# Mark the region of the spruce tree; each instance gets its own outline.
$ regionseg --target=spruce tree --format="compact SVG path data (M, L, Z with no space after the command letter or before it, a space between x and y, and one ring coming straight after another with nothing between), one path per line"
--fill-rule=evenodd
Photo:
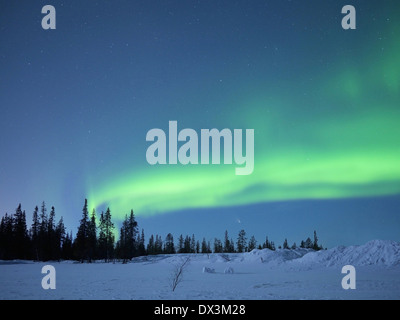
M184 246L183 253L190 253L191 251L191 238L187 235L185 238L184 242Z
M205 239L206 238L203 238L201 246L201 253L208 253L207 243Z
M32 219L32 223L30 232L32 247L32 255L34 260L39 261L39 230L40 226L38 214L39 211L38 206L36 206L33 213Z
M192 235L190 247L190 252L192 253L196 253L196 245L195 236L193 233Z
M312 240L308 237L305 242L304 244L305 248L310 249L314 248L313 247L313 243Z
M196 242L196 252L197 254L200 253L200 243L198 239Z
M61 256L63 260L68 260L75 259L74 255L73 254L73 241L72 230L69 234L67 233L65 237L65 239L62 244L62 252Z
M126 263L128 259L127 244L127 233L128 225L127 218L126 216L124 222L123 220L122 226L120 230L120 236L118 241L116 245L116 254L118 257L123 259L123 263Z
M283 249L289 249L289 247L287 239L285 238L283 245Z
M270 249L271 251L271 245L269 241L268 236L266 236L266 240L264 244L263 243L263 248Z
M89 262L92 262L92 260L97 258L96 253L97 255L97 233L96 214L95 209L93 209L92 213L88 222L88 232L87 249Z
M76 257L83 263L84 261L88 259L89 235L88 231L89 229L89 221L88 210L87 199L85 199L85 201L82 212L82 216L76 237L75 242L75 246L74 244Z
M230 247L229 252L234 253L235 251L235 244L232 238L230 240Z
M55 257L57 249L56 237L55 216L55 209L52 205L48 220L47 229L47 239L46 246L45 250L48 257L48 259L52 260L56 259Z
M173 235L170 233L167 234L165 241L165 248L164 252L167 254L174 254L175 252L174 242Z
M127 223L128 230L127 231L127 245L128 259L132 259L133 257L138 256L138 245L136 241L136 237L138 233L138 224L135 218L135 216L133 210L131 210Z
M123 263L129 260L138 255L140 239L138 241L138 234L137 223L132 209L130 215L126 215L121 227L120 232L120 239L117 244L118 248L119 254L123 259Z
M214 253L222 253L223 251L223 246L221 240L220 240L216 238L214 240Z
M4 260L5 252L5 240L4 223L4 217L2 217L0 221L0 260Z
M182 233L179 237L178 242L178 253L184 253L184 239Z
M254 235L250 238L248 246L248 250L249 252L253 250L254 249L256 249L257 243L256 239L255 239Z
M149 239L149 241L147 247L147 254L150 255L154 255L155 253L155 244L154 235L152 234Z
M225 230L224 241L224 245L223 250L226 254L227 253L231 252L231 246L230 241L228 236L228 232L229 231Z
M161 254L163 251L162 246L163 248L163 244L161 236L157 235L156 234L155 243L155 254Z
M314 229L314 238L313 245L313 249L317 251L322 249L322 246L319 246L318 241L318 239L316 231Z
M207 253L212 253L210 241L208 241L207 244Z
M63 220L63 217L61 217L56 227L55 232L55 246L54 259L58 260L62 259L62 253L65 240L66 236L66 231Z
M43 200L41 207L40 217L39 228L39 260L43 261L47 261L49 259L48 254L48 219L46 205L44 201Z
M1 235L1 245L0 252L2 256L2 259L7 260L13 259L14 257L12 244L13 242L13 220L12 216L11 216L6 213L4 217L2 219L0 225Z
M245 251L246 249L247 240L246 236L246 232L242 229L243 230L240 230L237 241L237 251L240 253Z
M14 216L13 235L13 242L12 247L13 245L14 250L13 254L15 258L20 259L27 259L29 256L29 240L26 222L26 218L25 211L22 211L20 203Z
M105 260L105 262L109 262L113 258L114 252L114 244L115 240L114 231L114 225L112 219L110 208L107 208L106 212L101 214L99 226L100 231L99 236L99 246L100 250L101 258Z
M144 230L142 229L140 237L138 234L139 241L138 250L138 255L141 256L145 255L146 253L145 243L145 239Z
M106 230L106 236L107 242L106 240L107 246L107 261L109 261L113 258L114 250L115 237L114 234L114 228L115 228L113 223L112 220L111 212L109 208L108 207L105 214Z

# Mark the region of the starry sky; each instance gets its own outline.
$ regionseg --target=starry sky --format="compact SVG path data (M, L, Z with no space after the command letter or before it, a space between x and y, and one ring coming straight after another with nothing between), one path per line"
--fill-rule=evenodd
M194 234L199 238L222 238L226 229L234 239L241 228L261 242L266 235L279 244L287 237L290 243L307 238L316 229L324 246L360 244L372 239L388 239L400 241L400 58L400 8L396 0L372 1L350 0L357 11L357 30L343 30L341 9L348 1L255 0L251 1L214 0L82 1L72 0L22 1L0 0L0 214L13 213L19 202L26 211L29 225L33 208L44 200L49 206L55 205L57 217L63 216L67 228L75 234L85 197L98 213L109 205L117 226L132 207L145 234ZM246 176L235 176L235 165L151 165L146 162L147 132L158 127L168 133L168 121L178 121L178 129L255 129L254 173ZM41 9L48 3L56 8L56 30L43 30Z

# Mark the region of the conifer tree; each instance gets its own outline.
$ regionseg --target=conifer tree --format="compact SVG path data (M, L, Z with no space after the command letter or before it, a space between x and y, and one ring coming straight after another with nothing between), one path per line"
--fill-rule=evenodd
M13 220L12 216L11 216L6 213L4 217L2 217L0 224L0 256L5 260L13 259L14 257L13 252L12 254L13 247L12 249L13 235Z
M128 259L131 259L130 260L134 257L138 255L138 245L136 240L136 236L138 233L138 224L135 217L133 210L131 210L127 223L128 230L127 231L127 245Z
M127 233L128 225L127 218L126 216L124 222L123 220L122 226L120 230L120 236L118 241L116 245L116 254L118 257L123 259L123 263L126 263L128 259L127 244Z
M283 249L289 249L288 242L286 238L285 239L283 245Z
M2 217L0 221L0 260L4 260L5 258L5 249L6 251L5 244L5 239L4 222L4 217Z
M32 223L30 233L32 245L32 255L34 260L39 261L39 230L40 226L38 214L39 211L38 206L36 206L33 213L32 219Z
M183 253L190 253L191 251L191 238L187 235L185 238L184 242L184 246Z
M149 239L149 241L147 247L147 254L150 255L154 255L155 253L155 242L153 234L152 234Z
M220 240L216 238L214 240L214 253L222 253L223 251L223 246L221 240Z
M247 240L246 236L246 232L242 229L243 230L240 230L237 241L237 249L239 253L244 252L246 249Z
M47 257L51 260L55 259L55 257L57 249L56 237L55 216L55 209L52 205L48 220L47 229L47 238L45 250Z
M322 246L319 246L318 241L318 239L316 231L314 229L314 238L313 245L313 249L317 251L322 249Z
M203 238L201 246L201 253L208 253L207 243L205 239L206 238Z
M26 218L25 211L22 211L20 203L14 216L13 235L13 241L12 245L14 249L13 254L15 258L20 259L27 259L29 256L29 240L26 222Z
M184 253L184 239L182 234L181 234L178 241L178 253Z
M157 235L156 234L155 243L155 254L161 254L163 251L163 242L161 236Z
M271 251L271 245L269 241L268 236L266 236L266 240L264 244L263 245L264 250L266 247L266 249L270 249Z
M63 260L67 260L74 259L73 252L73 243L72 230L69 234L67 233L64 240L62 244L61 256Z
M305 244L304 242L305 248L310 249L314 248L313 247L313 243L312 240L308 237L305 242Z
M48 254L47 246L48 244L48 219L46 205L44 201L43 200L41 207L40 217L39 228L39 260L43 261L47 261L49 259Z
M256 239L255 239L254 235L250 238L248 246L248 250L249 252L253 250L254 249L256 249L257 243Z
M234 253L235 251L235 244L232 238L230 240L230 248L229 252Z
M192 234L190 246L190 252L192 253L196 253L196 245L195 236L196 235Z
M207 253L212 253L210 241L208 241L207 244Z
M139 245L138 246L138 256L142 256L146 254L145 241L145 239L144 230L142 229L140 237L138 234Z
M167 234L165 241L165 248L164 252L167 254L174 254L175 252L174 242L173 235L170 233Z
M114 255L114 244L115 240L114 231L114 225L112 219L110 208L107 208L106 212L101 214L100 218L99 229L100 229L99 236L99 244L101 259L103 259L107 262L111 261Z
M87 249L89 262L92 262L93 259L96 259L97 255L97 233L96 214L95 209L93 209L92 213L88 222L88 230Z
M77 259L81 261L82 263L86 260L88 259L89 236L89 220L87 200L86 198L85 201L82 212L82 216L76 237L74 246L75 248L75 252Z
M55 246L54 259L58 260L62 259L62 253L65 240L66 236L66 231L63 220L63 217L61 217L56 227L55 232Z
M231 244L229 239L228 232L229 231L225 230L224 241L223 251L226 253L232 252L231 251Z
M197 239L196 244L196 252L197 254L200 253L200 243Z

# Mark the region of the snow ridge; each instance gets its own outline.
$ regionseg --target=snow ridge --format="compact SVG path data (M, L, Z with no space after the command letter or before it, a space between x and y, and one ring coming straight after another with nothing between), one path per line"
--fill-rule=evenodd
M374 265L390 267L400 265L400 243L387 240L374 240L368 242L364 245L347 247L341 246L326 250L315 252L311 252L300 258L297 262L306 265L313 266L317 265L329 267L341 267L345 265L363 266Z
M300 248L294 249L279 249L275 251L267 249L255 249L247 253L227 253L199 254L182 254L190 256L192 262L200 262L212 265L216 263L239 263L262 264L269 267L279 267L284 265L296 269L311 269L323 267L338 267L342 268L344 265L363 266L372 266L389 267L400 266L400 243L388 240L372 240L363 245L341 246L336 247L327 250L315 251L311 249ZM153 258L145 258L150 260L154 259L163 260L167 263L171 263L180 258L181 254L172 256L168 255L160 255Z

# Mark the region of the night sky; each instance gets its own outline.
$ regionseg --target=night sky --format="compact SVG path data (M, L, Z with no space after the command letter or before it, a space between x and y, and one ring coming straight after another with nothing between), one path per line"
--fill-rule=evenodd
M0 216L13 212L20 202L26 211L29 225L34 207L44 200L48 206L55 205L57 217L63 216L67 228L75 234L85 198L98 214L109 205L117 226L132 207L145 234L194 234L199 238L222 238L226 228L234 239L242 227L260 242L267 236L280 245L287 236L289 243L301 241L317 230L322 244L329 247L342 244L360 244L373 239L400 240L400 7L397 1L280 0L270 1L218 1L164 0L154 1L0 0ZM168 121L178 120L178 129L255 129L254 173L246 176L235 176L235 165L151 165L146 162L147 132L156 127L168 132ZM349 3L357 9L357 30L343 30L341 8ZM41 8L47 4L55 6L57 21L56 30L43 30Z

